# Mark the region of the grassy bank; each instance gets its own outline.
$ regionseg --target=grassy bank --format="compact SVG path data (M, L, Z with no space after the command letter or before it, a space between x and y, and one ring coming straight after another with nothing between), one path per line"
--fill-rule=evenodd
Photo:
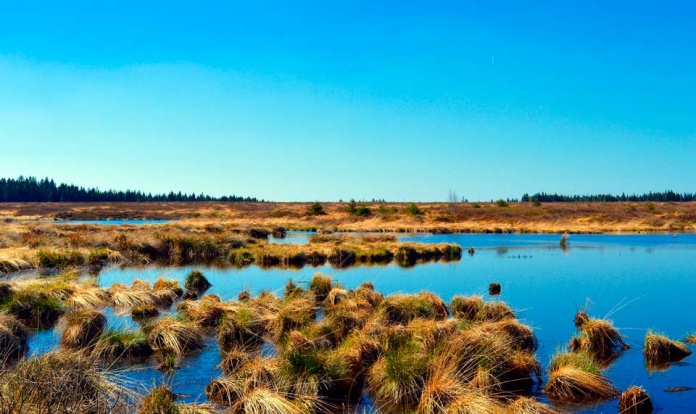
M320 210L312 203L180 203L0 203L0 220L73 219L174 219L213 223L223 222L238 227L282 227L295 230L369 231L406 232L534 232L561 233L637 232L641 231L662 232L696 231L696 202L674 203L645 202L587 203L546 203L539 205L519 203L358 203L353 206L348 203L319 203Z

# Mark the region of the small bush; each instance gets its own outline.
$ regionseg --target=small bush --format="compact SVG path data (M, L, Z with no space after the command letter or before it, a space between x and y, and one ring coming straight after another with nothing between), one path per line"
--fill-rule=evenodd
M411 203L406 209L406 214L413 216L419 216L423 214L423 213L415 203Z
M323 215L327 214L324 210L322 205L318 202L313 202L309 207L308 211L310 215Z
M506 200L500 199L496 201L496 204L497 206L502 208L509 207L509 203Z

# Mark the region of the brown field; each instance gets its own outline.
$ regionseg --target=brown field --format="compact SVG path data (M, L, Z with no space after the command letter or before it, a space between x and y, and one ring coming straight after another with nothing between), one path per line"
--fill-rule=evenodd
M540 233L687 232L696 231L696 203L546 203L536 207L526 203L510 203L509 207L500 207L493 203L417 203L422 215L407 214L410 203L365 203L372 213L359 217L346 211L347 203L321 203L326 215L312 215L308 213L310 203L197 203L175 202L168 203L0 203L0 220L111 219L178 219L195 226L216 223L240 227L284 227L291 230L370 231L393 232L499 232Z

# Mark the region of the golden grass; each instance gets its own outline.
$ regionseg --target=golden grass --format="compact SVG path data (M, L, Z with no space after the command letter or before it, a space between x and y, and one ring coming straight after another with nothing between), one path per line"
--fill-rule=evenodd
M598 319L590 318L581 310L575 317L576 325L580 331L580 335L573 338L570 343L569 347L573 352L586 351L593 355L600 362L612 361L616 354L630 348L616 328L615 329L610 321Z
M110 300L110 294L98 286L90 286L73 292L66 300L66 305L72 308L95 309L101 309L108 305Z
M552 358L549 374L549 378L545 387L544 391L549 397L566 403L587 402L595 402L614 398L618 396L618 392L607 379L603 376L591 355L584 352L577 353L559 353Z
M171 349L176 355L181 356L186 354L187 352L200 349L204 347L204 343L203 336L199 329L192 325L181 322L171 318L165 318L159 320L152 325L149 334L149 343L154 350Z

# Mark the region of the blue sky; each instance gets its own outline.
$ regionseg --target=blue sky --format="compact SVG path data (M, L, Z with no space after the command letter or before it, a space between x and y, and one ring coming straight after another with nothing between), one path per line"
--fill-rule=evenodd
M30 175L101 188L249 195L279 201L383 198L389 200L445 200L450 190L473 201L520 196L525 192L598 193L643 192L668 189L693 192L696 179L696 3L669 1L594 2L411 1L261 1L139 2L127 1L7 1L0 4L0 176Z

